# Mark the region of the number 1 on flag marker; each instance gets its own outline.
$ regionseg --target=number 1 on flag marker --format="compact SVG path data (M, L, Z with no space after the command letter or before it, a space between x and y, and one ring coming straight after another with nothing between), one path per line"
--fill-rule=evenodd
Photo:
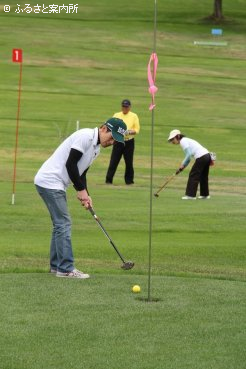
M22 49L13 49L12 52L12 61L14 62L18 62L22 63Z

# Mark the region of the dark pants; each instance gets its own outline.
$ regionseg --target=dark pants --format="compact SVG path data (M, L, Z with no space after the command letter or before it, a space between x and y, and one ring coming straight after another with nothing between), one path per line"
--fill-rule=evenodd
M133 159L135 143L134 144L134 139L130 139L132 140L125 141L125 145L122 144L117 142L113 145L109 167L106 176L106 183L111 183L113 182L113 178L117 169L117 168L122 156L123 155L125 163L125 176L124 176L126 184L130 184L134 183L134 176Z
M209 170L211 159L210 155L209 153L197 159L196 160L189 174L189 178L187 184L186 191L186 195L192 197L196 197L197 190L198 186L199 183L200 185L200 195L203 196L209 196L209 191L208 180Z

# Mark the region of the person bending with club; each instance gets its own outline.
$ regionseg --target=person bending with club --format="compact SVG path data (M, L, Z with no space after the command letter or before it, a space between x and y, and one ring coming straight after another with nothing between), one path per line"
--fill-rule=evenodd
M182 198L184 200L196 200L196 196L199 183L200 185L200 194L199 199L209 199L209 186L208 182L209 170L211 163L211 156L208 150L195 140L186 137L178 130L176 129L171 131L168 138L168 142L176 145L180 144L185 154L185 157L180 167L175 174L177 174L184 170L188 165L193 157L195 158L195 162L190 171L185 194Z
M123 155L125 164L125 173L124 177L126 185L130 185L134 184L134 170L133 163L135 144L135 135L139 133L140 129L139 119L137 115L131 111L131 103L127 98L121 102L122 111L114 114L114 117L121 119L126 123L127 127L127 131L125 137L125 147L117 143L114 146L112 150L110 161L108 169L106 176L106 184L113 184L113 178L117 169L119 163Z
M87 128L78 130L67 138L44 163L36 174L34 181L37 190L47 207L50 214L53 225L52 237L50 247L50 273L56 273L57 277L79 278L82 279L89 278L89 275L74 268L74 262L71 239L71 221L67 206L66 190L71 182L77 192L77 198L86 209L92 208L92 200L88 192L86 175L89 168L92 163L100 153L100 147L104 148L115 144L116 142L124 146L124 135L127 128L125 123L120 119L114 118L110 118L99 128L91 129Z

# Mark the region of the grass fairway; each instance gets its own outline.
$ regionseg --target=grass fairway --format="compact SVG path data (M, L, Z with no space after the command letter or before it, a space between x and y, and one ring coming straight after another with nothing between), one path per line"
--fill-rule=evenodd
M178 167L183 155L181 148L166 144L169 130L177 128L217 153L218 160L210 175L211 201L182 202L188 171L181 173L153 203L152 266L151 296L157 302L146 302L148 277L150 143L151 115L148 109L150 102L147 84L147 65L153 46L153 2L138 0L121 2L117 0L82 0L77 14L55 14L15 13L16 1L10 0L11 11L7 14L0 4L1 77L0 82L0 303L0 369L67 369L74 367L85 369L245 369L246 320L245 315L245 292L246 272L245 261L246 171L245 164L246 10L242 0L224 3L226 19L222 26L224 32L221 40L228 42L227 48L196 47L194 41L210 41L212 25L204 18L212 13L212 0L158 1L157 49L159 61L156 83L159 89L156 98L154 141L154 191ZM88 173L88 183L96 211L106 229L126 259L133 260L137 265L128 273L120 269L121 262L91 216L80 207L73 189L68 189L68 201L73 223L73 243L76 266L92 275L91 279L84 281L68 281L48 275L49 259L50 219L33 186L33 177L40 166L65 137L74 131L78 119L81 128L98 126L120 108L122 98L131 98L134 110L139 116L142 130L136 140L135 163L135 186L125 188L123 179L124 165L120 164L112 187L105 186L104 182L111 149L102 150L101 154ZM18 89L19 65L11 62L12 48L22 48L24 60L17 168L16 205L11 205L12 183ZM142 290L140 295L131 294L131 286L140 283Z

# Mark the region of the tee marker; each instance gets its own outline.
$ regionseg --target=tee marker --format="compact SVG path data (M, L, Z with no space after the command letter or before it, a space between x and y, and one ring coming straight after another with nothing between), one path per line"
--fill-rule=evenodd
M12 201L12 205L16 204L15 203L15 199L16 179L16 171L17 153L18 143L19 127L20 107L21 93L22 73L22 66L23 54L22 49L13 49L12 52L12 61L15 63L19 63L20 65L19 81L18 90L17 114L16 117L16 138L15 142L14 159L13 180Z

